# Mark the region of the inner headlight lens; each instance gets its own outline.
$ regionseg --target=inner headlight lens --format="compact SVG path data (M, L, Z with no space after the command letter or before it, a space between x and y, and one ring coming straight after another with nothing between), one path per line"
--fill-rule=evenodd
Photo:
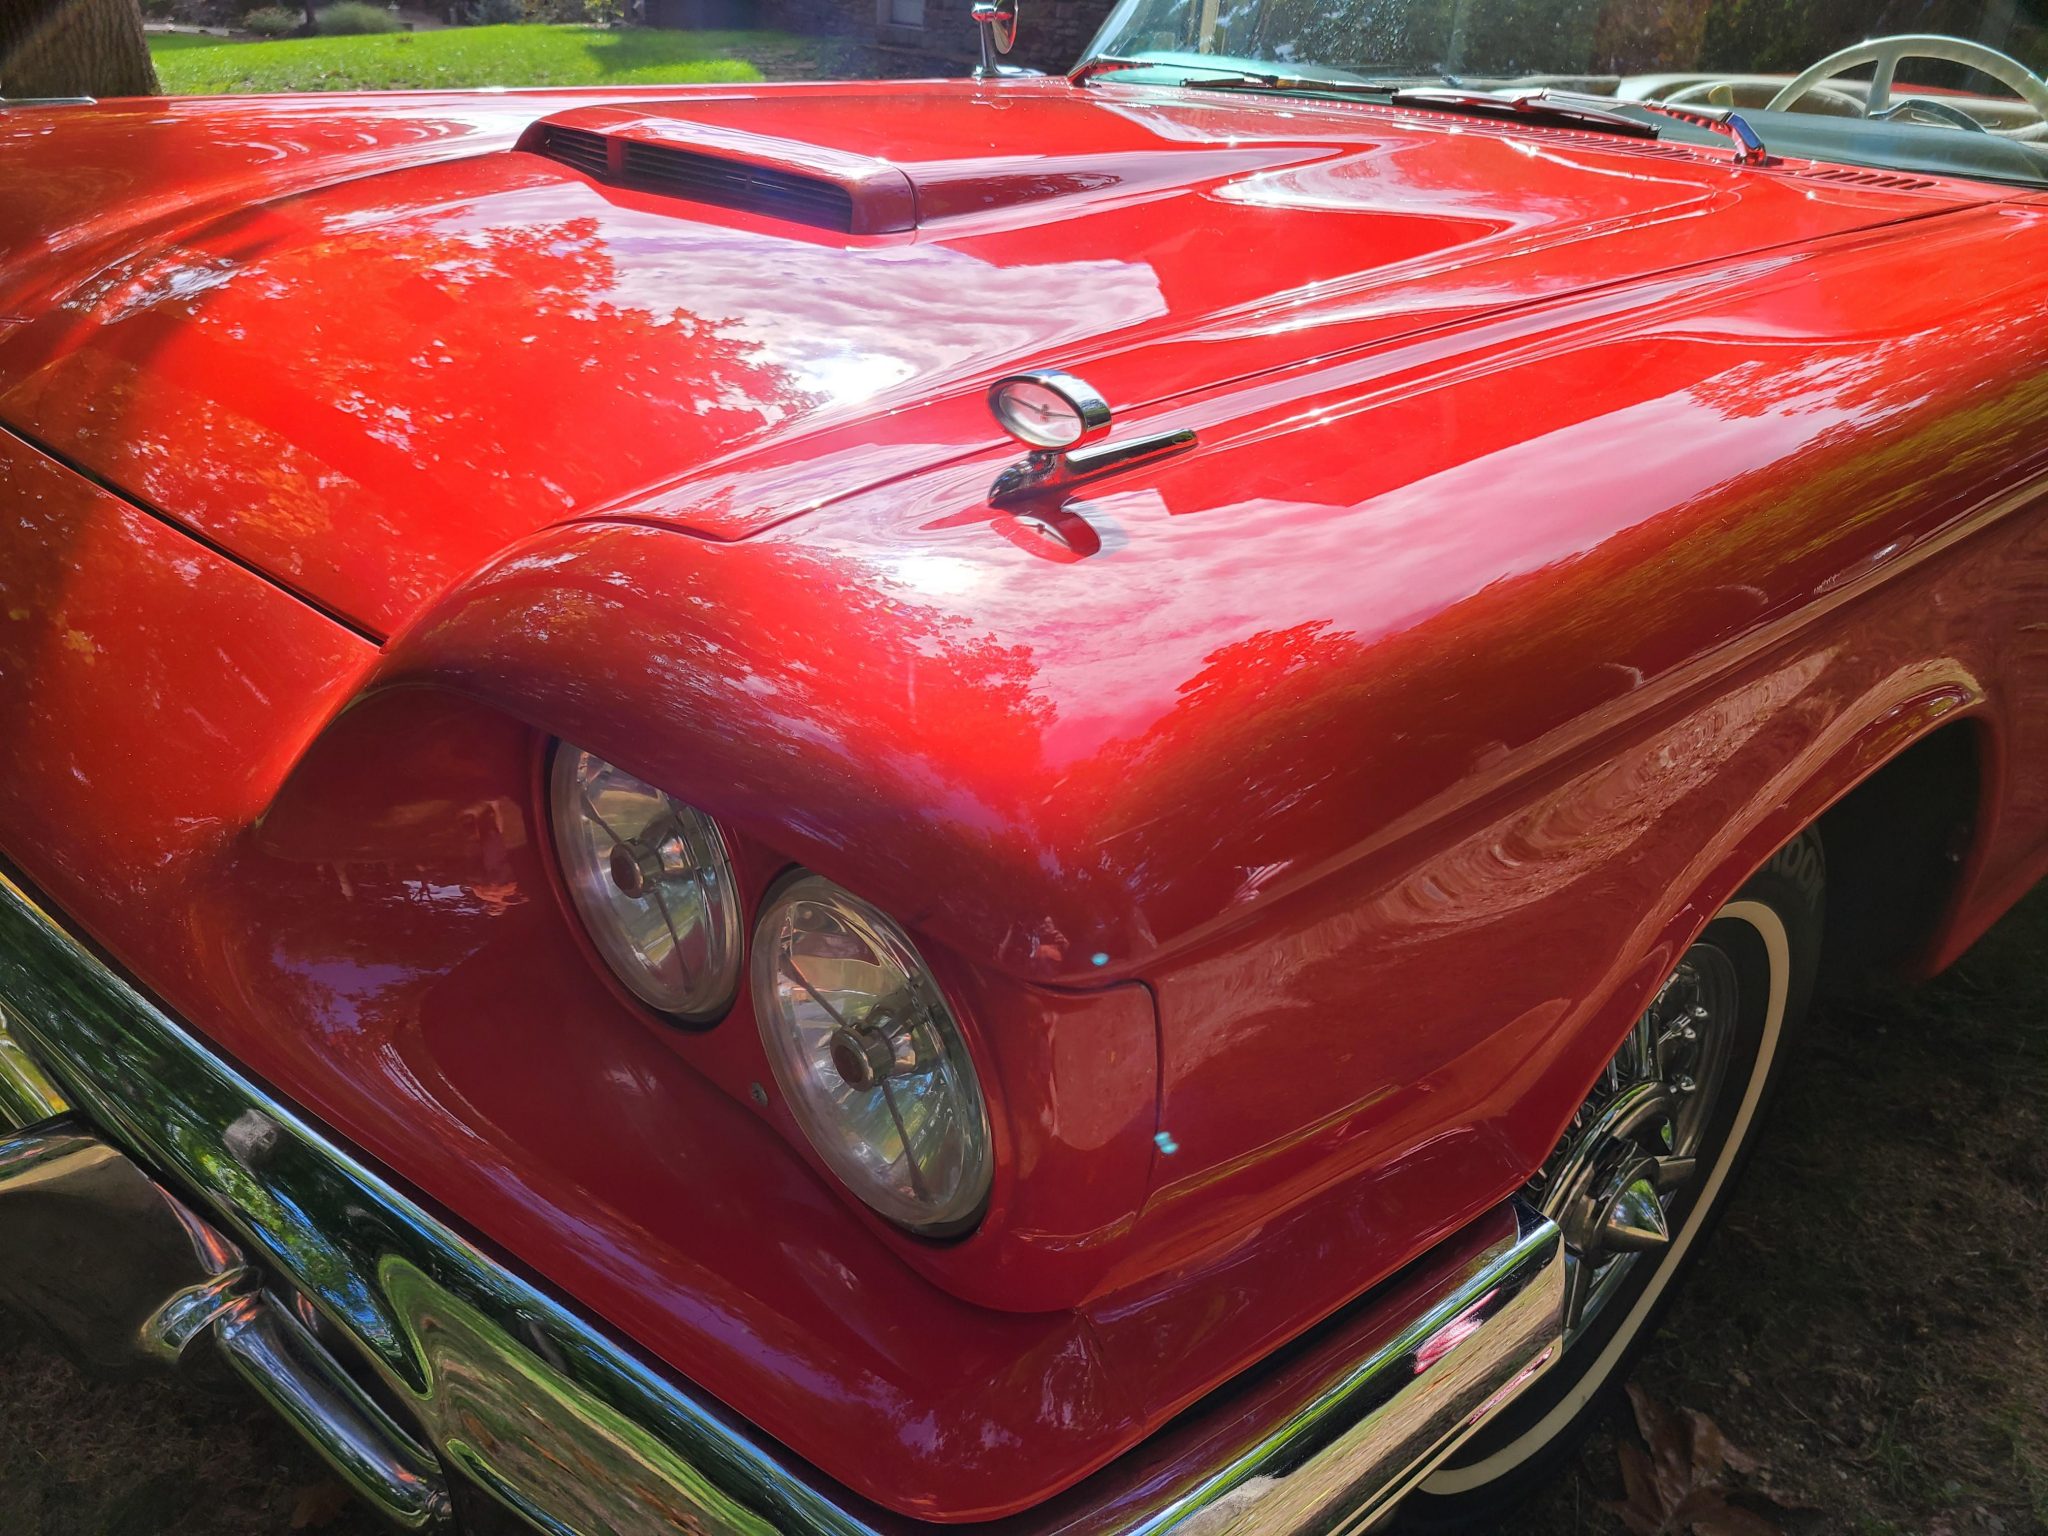
M555 749L551 773L551 811L556 850L571 897L593 941L619 978L636 996L657 1009L696 1023L714 1018L731 1005L741 965L742 921L733 873L723 839L710 817L590 754L562 742Z
M988 1114L964 1043L939 988L903 931L882 912L821 877L806 876L790 884L760 919L752 963L752 990L764 1044L780 1088L816 1150L852 1190L882 1215L930 1236L961 1232L979 1216L992 1177Z

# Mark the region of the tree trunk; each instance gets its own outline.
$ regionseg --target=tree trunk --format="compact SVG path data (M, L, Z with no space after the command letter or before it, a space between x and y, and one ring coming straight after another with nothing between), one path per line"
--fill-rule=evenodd
M144 35L139 0L0 0L0 94L9 97L129 96L161 94Z

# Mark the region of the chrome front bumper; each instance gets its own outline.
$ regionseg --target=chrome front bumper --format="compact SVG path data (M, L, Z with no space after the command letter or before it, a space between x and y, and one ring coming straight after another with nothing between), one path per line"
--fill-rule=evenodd
M705 1536L933 1536L940 1529L882 1511L833 1483L685 1384L658 1371L442 1223L222 1060L78 943L16 885L0 877L0 1252L34 1258L0 1264L0 1298L45 1322L77 1352L106 1365L174 1361L212 1347L322 1452L350 1485L406 1530L442 1530L455 1524L448 1474L548 1533L693 1532ZM1290 1536L1354 1531L1377 1516L1546 1365L1558 1346L1564 1251L1555 1225L1510 1201L1256 1371L1225 1388L1077 1487L1027 1514L964 1529L992 1536ZM102 1295L48 1283L52 1266L102 1275Z

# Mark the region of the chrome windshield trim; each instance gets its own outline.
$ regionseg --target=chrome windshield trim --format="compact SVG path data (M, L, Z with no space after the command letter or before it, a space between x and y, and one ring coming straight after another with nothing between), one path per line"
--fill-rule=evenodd
M503 1267L217 1055L84 947L12 880L0 872L0 994L10 1032L85 1119L185 1194L262 1268L284 1279L348 1337L421 1427L444 1463L543 1532L692 1532L703 1536L935 1536L941 1528L891 1515L852 1495L682 1383L655 1371L552 1296ZM1214 1536L1256 1529L1263 1536L1333 1531L1387 1505L1540 1371L1560 1347L1564 1257L1558 1227L1517 1200L1495 1209L1282 1353L1047 1505L1001 1522L946 1529L992 1536Z

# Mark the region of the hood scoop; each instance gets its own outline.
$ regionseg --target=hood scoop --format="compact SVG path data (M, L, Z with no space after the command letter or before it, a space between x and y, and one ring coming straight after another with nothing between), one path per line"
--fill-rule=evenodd
M837 142L756 132L747 124L762 117L786 125L795 114L783 103L708 101L572 109L532 122L515 149L547 158L604 185L640 194L735 210L788 224L856 236L887 236L960 219L1006 218L1027 207L1039 218L1050 203L1086 204L1246 180L1267 173L1343 157L1348 147L1296 139L1238 145L1196 139L1052 153L915 136L900 129L868 136L888 154L834 147ZM800 125L846 133L853 118L819 123L812 112ZM835 97L808 99L813 109L833 106Z
M533 123L516 148L556 161L602 183L631 191L735 210L794 224L855 235L879 235L912 230L916 224L915 192L908 176L889 162L814 145L690 121L644 115L628 109L598 108L567 112Z

